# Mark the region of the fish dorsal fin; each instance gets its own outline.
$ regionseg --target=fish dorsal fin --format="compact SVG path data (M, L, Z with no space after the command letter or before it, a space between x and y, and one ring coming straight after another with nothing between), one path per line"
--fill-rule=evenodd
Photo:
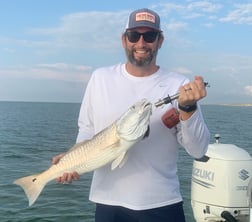
M116 169L117 167L121 168L125 163L127 159L127 155L126 151L124 152L112 162L111 169L112 170Z

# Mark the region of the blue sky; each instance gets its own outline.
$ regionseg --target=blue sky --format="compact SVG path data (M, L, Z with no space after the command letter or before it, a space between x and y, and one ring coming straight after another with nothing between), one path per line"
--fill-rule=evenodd
M212 0L200 1L182 0L160 1L140 0L136 1L98 0L89 1L81 0L6 0L1 2L0 13L0 101L38 101L61 102L81 102L86 84L93 70L98 67L112 65L119 62L125 62L124 51L121 46L120 38L125 26L128 14L133 10L144 7L152 9L160 14L162 29L165 37L165 41L158 55L158 64L166 69L184 74L191 79L196 75L201 75L212 85L208 90L208 96L201 102L206 104L231 103L252 103L252 1Z

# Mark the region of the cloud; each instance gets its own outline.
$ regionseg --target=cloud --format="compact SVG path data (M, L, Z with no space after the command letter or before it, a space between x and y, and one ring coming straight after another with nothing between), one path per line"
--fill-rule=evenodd
M169 45L169 47L184 48L190 47L192 43L184 37L188 31L188 24L184 22L174 21L176 20L171 20L164 26L165 37Z
M186 75L194 73L192 72L193 71L185 67L176 67L178 68L173 68L172 71L174 71L174 72Z
M238 4L236 5L234 10L230 12L229 12L227 16L220 19L221 22L231 22L235 24L243 24L252 25L252 3L247 3L249 4Z
M176 12L180 12L184 10L185 6L180 4L169 2L167 3L163 3L153 4L152 7L154 10L157 10L161 13L158 13L162 16L169 16L173 13Z
M128 12L124 11L116 12L89 11L91 12L86 12L74 13L66 15L62 17L58 26L49 28L35 28L29 31L34 35L43 36L49 42L51 47L68 48L76 48L81 49L81 48L110 49L114 47L120 47L119 43L118 38L114 37L117 35L119 38L123 31L126 23Z
M187 28L187 23L183 22L180 22L171 20L166 26L167 30L173 32L178 32L185 31Z
M92 68L88 66L77 65L62 63L55 63L53 64L40 64L36 65L36 67L47 70L49 70L61 72L85 72L90 70Z
M2 50L5 52L9 54L13 54L15 51L15 49L6 47Z
M201 17L207 20L217 21L222 22L231 22L235 24L243 24L252 25L252 3L240 4L229 5L229 8L222 6L224 5L215 1L208 1L188 1L184 4L174 3L162 3L153 5L153 8L159 11L162 17L166 17L173 18L180 17L180 19L193 19ZM229 13L225 17L220 13L225 13L224 9L226 10L233 7L233 10L230 9Z
M215 25L212 23L205 23L204 26L208 28L211 28Z
M5 45L5 53L10 53L12 48L12 47L30 49L35 50L36 53L40 55L57 53L61 51L70 50L100 50L98 51L117 50L121 47L120 39L121 35L125 28L128 14L128 11L111 12L97 11L86 11L88 12L83 12L68 14L60 18L59 23L52 27L37 27L31 28L22 34L20 38L0 36L0 44Z
M252 85L249 85L247 86L244 87L245 94L252 96Z
M7 79L5 78L12 79L43 79L63 81L74 82L87 82L91 74L91 72L92 68L88 66L76 65L72 64L60 63L56 63L52 64L38 64L30 66L24 66L26 65L18 66L14 66L10 68L1 69L0 71L0 75L1 79Z
M201 13L203 12L204 13L217 13L222 7L222 5L217 3L214 3L210 1L195 1L197 2L192 2L187 5L186 9L189 11L195 11L193 12L197 11Z
M201 17L213 16L214 14L218 13L223 6L221 4L212 2L213 1L198 1L192 2L194 1L187 1L189 2L185 4L171 3L160 3L153 6L154 9L159 10L162 17L171 17L177 15L185 19L191 19Z

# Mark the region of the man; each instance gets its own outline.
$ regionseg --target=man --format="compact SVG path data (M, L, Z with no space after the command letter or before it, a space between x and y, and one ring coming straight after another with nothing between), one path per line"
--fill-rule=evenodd
M126 64L118 64L114 66L97 69L93 74L88 84L79 114L79 131L77 142L89 139L116 120L127 108L140 99L145 98L154 103L160 99L178 92L180 93L178 100L159 108L154 109L151 118L149 137L137 144L129 151L127 160L123 167L112 171L108 165L95 171L93 177L90 194L90 200L96 203L96 222L122 222L126 221L157 222L181 222L185 221L183 210L182 199L179 189L179 182L177 174L177 160L179 143L183 146L189 154L195 158L200 158L205 154L209 140L209 132L204 122L198 101L207 95L203 80L199 75L191 82L183 76L175 73L170 73L160 68L156 62L157 53L163 42L164 38L160 26L160 19L157 13L148 9L139 9L130 14L125 31L122 35L122 45L126 52L127 60ZM66 173L56 180L62 183L71 181L80 177L77 173ZM57 163L64 153L53 158L53 163Z

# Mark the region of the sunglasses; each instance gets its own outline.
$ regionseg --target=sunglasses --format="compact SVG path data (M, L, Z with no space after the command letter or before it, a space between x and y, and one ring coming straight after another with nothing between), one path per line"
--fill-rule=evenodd
M159 33L159 32L154 31L150 31L142 33L140 33L136 31L127 31L129 32L125 32L125 36L127 36L127 37L129 41L129 42L134 43L138 42L141 36L143 36L144 41L148 43L153 43L156 39Z

